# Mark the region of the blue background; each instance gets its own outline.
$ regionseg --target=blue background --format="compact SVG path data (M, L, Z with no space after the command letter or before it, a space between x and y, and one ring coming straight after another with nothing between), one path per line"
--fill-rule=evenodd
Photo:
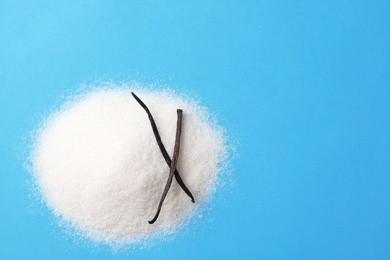
M232 1L92 1L84 4L79 1L0 1L0 211L0 259L146 259L150 258L179 259L217 259L221 257L247 259L390 259L390 1L284 1L280 0ZM149 249L112 253L107 246L93 247L75 241L53 222L53 217L31 194L29 175L23 167L24 138L36 126L41 116L47 114L60 98L77 89L79 85L99 78L121 80L135 79L145 83L167 84L177 89L198 94L203 104L219 114L220 122L239 143L237 147L239 158L233 161L235 186L220 191L209 217L215 221L201 223L176 240ZM190 232L194 228L202 232Z

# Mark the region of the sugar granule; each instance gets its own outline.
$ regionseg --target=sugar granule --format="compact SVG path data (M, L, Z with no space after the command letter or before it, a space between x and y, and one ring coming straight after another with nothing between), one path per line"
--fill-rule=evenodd
M169 168L161 154L156 142L146 114L133 98L129 88L100 89L93 90L64 106L47 118L37 134L34 147L31 155L32 169L45 202L57 217L96 242L132 244L163 234L171 234L189 220L200 206L206 202L215 190L221 163L226 154L225 140L222 129L209 120L207 110L194 102L168 91L157 91L137 89L137 93L148 106L158 126L162 140L169 154L172 156L175 138L176 109L183 109L183 119L180 154L177 168L184 182L194 195L196 203L191 203L190 199L174 180L158 219L152 226L147 221L153 217L169 174Z

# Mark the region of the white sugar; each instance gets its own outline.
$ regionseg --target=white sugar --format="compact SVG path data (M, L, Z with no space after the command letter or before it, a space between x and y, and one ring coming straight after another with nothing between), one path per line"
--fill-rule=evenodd
M222 130L210 121L206 110L193 102L167 91L135 90L130 87L117 88L100 88L89 92L69 103L48 118L38 132L31 158L33 171L45 201L59 219L68 223L75 229L95 241L111 244L119 243L126 244L136 243L157 235L173 233L191 218L199 207L209 199L210 195L214 192L220 171L220 165L226 153L225 141ZM154 216L170 171L157 145L147 114L131 95L131 90L135 92L149 108L155 120L165 147L172 158L176 127L176 109L183 109L183 120L180 155L177 168L184 182L195 197L196 203L191 201L174 179L157 221L152 225L147 222Z

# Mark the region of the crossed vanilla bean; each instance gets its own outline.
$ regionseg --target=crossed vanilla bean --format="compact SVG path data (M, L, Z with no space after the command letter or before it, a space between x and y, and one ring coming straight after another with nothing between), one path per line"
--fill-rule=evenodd
M155 217L150 221L149 220L149 224L153 224L157 219L161 210L162 205L165 199L171 185L173 177L177 164L179 154L180 146L181 127L182 121L182 110L178 108L177 113L177 117L178 115L177 122L176 135L175 140L174 151L171 164L170 167L170 171L169 176L158 207Z
M152 115L147 106L132 92L131 92L133 96L136 100L146 112L148 115L149 120L156 140L162 154L167 164L170 168L171 173L172 169L176 180L185 193L190 197L193 204L195 201L193 196L182 180L179 173L176 168L176 164L172 167L173 162L169 156L161 140L156 124ZM161 199L159 207L157 213L155 217L152 221L149 221L150 224L153 224L157 218L159 213L161 209L162 204L168 191L172 181L172 177L170 177L170 181L168 177L167 186L169 182L168 190L164 191L163 196ZM178 111L178 125L179 123L179 117L180 119L180 133L181 131L182 110ZM175 150L177 145L175 142ZM179 140L180 143L180 137ZM174 154L175 157L175 151ZM179 115L180 112L180 117Z

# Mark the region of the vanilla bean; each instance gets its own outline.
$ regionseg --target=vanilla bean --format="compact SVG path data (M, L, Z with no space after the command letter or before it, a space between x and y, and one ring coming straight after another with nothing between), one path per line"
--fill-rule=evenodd
M168 166L170 167L172 162L170 157L167 152L161 140L156 124L152 115L147 106L140 100L138 96L136 96L132 91L131 93L136 100L146 112L148 115L149 120L151 124L154 135L161 152ZM174 175L176 180L185 193L190 197L192 202L194 203L195 201L193 196L189 190L184 183L180 176L179 172L175 168Z
M180 147L181 126L182 122L182 110L178 108L177 113L177 124L175 142L174 148L174 152L172 157L172 161L170 166L170 170L167 182L160 201L155 217L150 221L149 220L149 224L153 224L157 219L160 213L162 205L170 188L175 170L177 165Z

